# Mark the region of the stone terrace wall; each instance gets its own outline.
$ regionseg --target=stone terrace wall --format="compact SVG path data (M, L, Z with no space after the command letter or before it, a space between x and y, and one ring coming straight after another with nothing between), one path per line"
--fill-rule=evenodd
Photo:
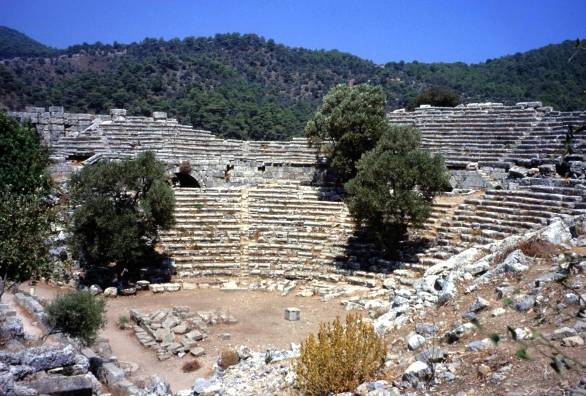
M125 109L112 109L109 116L65 113L62 107L51 107L48 112L43 108L30 107L24 112L16 112L10 113L22 121L30 121L35 125L51 148L54 159L80 159L89 158L95 155L118 158L136 155L147 150L155 151L158 158L167 163L172 171L183 161L190 161L193 168L193 175L203 185L208 187L224 185L227 180L233 184L255 183L280 178L310 182L315 178L324 159L318 156L317 147L310 147L305 138L294 138L290 141L246 141L221 139L206 131L196 130L189 126L179 124L176 119L170 118L163 112L155 112L152 117L142 117L128 116Z

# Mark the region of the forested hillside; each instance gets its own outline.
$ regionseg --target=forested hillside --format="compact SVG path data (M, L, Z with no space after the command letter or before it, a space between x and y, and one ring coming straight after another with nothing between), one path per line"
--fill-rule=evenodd
M166 111L181 121L226 137L249 139L282 139L302 134L305 123L329 89L336 84L370 82L384 86L390 108L402 107L422 90L434 86L451 88L460 94L463 101L498 101L509 103L526 100L538 100L562 110L586 108L586 51L582 51L572 62L567 62L574 50L571 41L474 65L461 63L439 64L393 62L381 65L338 51L318 51L287 47L255 35L225 34L209 38L192 38L168 40L146 39L139 43L106 45L98 43L77 45L61 50L53 50L4 27L0 32L0 89L0 103L8 109L20 109L27 105L63 105L68 111L106 113L110 107L125 107L132 114L149 114L154 110Z

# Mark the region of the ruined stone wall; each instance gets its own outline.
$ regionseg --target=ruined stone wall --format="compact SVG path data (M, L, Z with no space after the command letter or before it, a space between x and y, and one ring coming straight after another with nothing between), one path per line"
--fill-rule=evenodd
M25 112L11 112L22 122L30 122L34 124L46 143L51 147L53 159L57 162L86 159L96 156L92 161L101 157L116 158L131 157L148 150L154 151L159 159L165 162L171 172L176 171L183 160L192 163L193 175L201 185L210 187L231 184L255 183L276 179L298 180L307 183L320 179L325 158L318 158L317 147L310 147L305 138L294 138L290 141L245 141L221 139L206 131L196 130L189 126L179 124L176 119L168 118L165 112L154 112L152 117L142 117L128 116L125 109L112 109L108 116L67 113L60 107L50 107L48 112L45 108L28 107ZM64 165L55 167L60 174L66 175L68 168Z

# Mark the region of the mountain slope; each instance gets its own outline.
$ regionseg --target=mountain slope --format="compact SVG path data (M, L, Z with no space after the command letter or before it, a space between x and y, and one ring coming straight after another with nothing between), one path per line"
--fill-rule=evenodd
M22 33L8 27L0 26L0 59L19 57L53 56L57 51L34 40Z
M433 64L393 62L381 66L352 55L336 51L318 51L288 47L255 35L225 34L209 38L192 38L168 40L146 39L139 43L78 45L59 51L59 55L48 61L44 59L13 59L0 62L0 103L13 110L29 104L42 106L60 104L70 111L103 113L114 107L126 107L131 114L149 114L154 110L163 110L185 122L226 137L250 139L282 139L301 134L305 123L329 89L337 83L356 83L368 82L384 86L390 108L402 107L421 90L433 86L444 86L459 91L464 101L501 101L507 103L526 100L539 100L562 110L586 108L586 98L583 94L586 77L586 51L582 51L571 63L566 62L573 52L571 41L474 65L438 63Z

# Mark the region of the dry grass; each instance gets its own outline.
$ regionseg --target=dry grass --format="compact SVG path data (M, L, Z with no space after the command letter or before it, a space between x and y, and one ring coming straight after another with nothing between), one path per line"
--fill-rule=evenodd
M558 255L561 251L559 246L549 242L541 240L535 239L531 239L526 241L521 242L518 247L525 255L533 257L545 258L549 258Z
M338 317L333 323L321 323L317 336L312 334L301 344L301 355L295 369L302 394L313 395L324 395L354 390L361 383L373 378L376 373L383 365L386 353L386 345L383 339L376 334L372 326L363 321L359 314L349 314L344 324Z
M226 369L231 366L235 365L238 363L240 359L238 353L232 350L225 350L221 352L219 363L218 363L221 368L225 370Z
M198 360L191 360L193 361L189 361L183 364L182 369L182 370L184 373L188 373L196 371L201 368L201 365Z

